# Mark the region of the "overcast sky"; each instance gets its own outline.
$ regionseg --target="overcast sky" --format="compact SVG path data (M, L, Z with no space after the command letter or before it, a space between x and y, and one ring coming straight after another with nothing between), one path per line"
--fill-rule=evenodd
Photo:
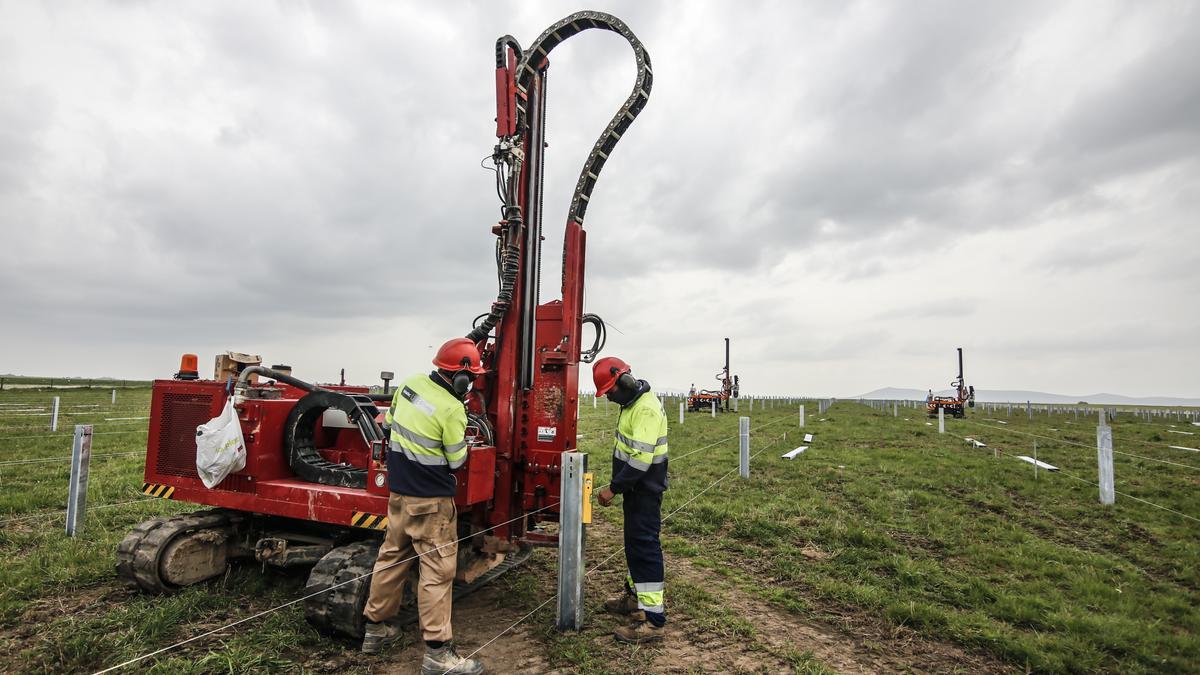
M579 8L607 10L626 20L652 54L655 77L650 103L608 161L588 211L587 309L611 322L608 349L660 388L715 385L726 335L733 340L733 367L748 392L852 395L883 386L944 388L956 374L955 347L966 348L967 381L978 388L1200 396L1200 8L1196 2L996 2L360 3L0 2L0 373L164 378L176 370L181 352L197 353L206 372L215 352L234 349L292 365L302 378L374 382L379 370L422 371L441 340L463 334L496 294L491 228L498 214L492 174L479 167L494 145L494 39L508 32L527 45L550 23ZM561 226L583 155L633 83L633 54L616 35L591 30L556 49L549 72L544 301L557 294Z

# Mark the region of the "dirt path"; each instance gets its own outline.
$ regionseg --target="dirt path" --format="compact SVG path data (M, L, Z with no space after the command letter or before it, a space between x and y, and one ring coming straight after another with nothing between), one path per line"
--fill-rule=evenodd
M666 554L669 599L671 582L681 580L713 595L720 610L744 620L753 630L750 636L723 633L703 617L690 616L687 611L669 610L673 632L653 662L654 672L793 672L807 664L802 655L808 653L820 664L842 673L950 672L1011 672L1011 667L966 652L955 646L925 639L909 629L897 628L884 620L862 615L846 615L843 628L806 620L793 613L773 606L735 587L734 582L694 564L689 558ZM614 527L600 524L592 530L593 541L619 542L619 534ZM619 587L624 571L619 568L605 574L609 588Z
M466 656L526 614L503 604L503 588L492 586L480 590L456 603L453 610L453 626L459 655ZM476 657L484 661L488 673L554 673L545 657L546 646L535 634L537 626L526 621L480 651ZM410 644L402 650L394 651L385 657L385 662L376 672L382 675L417 675L420 671L420 665L424 650L417 628L413 626L408 629Z

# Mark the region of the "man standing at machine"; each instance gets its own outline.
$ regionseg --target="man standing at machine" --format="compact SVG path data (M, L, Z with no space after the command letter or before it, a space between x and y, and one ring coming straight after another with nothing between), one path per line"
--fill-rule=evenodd
M667 422L661 401L651 392L649 382L632 377L630 365L615 357L607 357L597 361L592 368L597 395L604 395L621 406L615 435L611 484L598 492L598 502L607 508L617 494L623 495L624 541L628 572L624 592L604 602L607 611L633 618L632 623L616 630L613 636L620 642L641 643L661 640L665 634L664 569L660 539L662 498L667 486Z
M361 651L374 654L403 634L401 627L384 622L398 612L403 598L404 585L414 559L419 559L419 581L416 591L421 628L426 646L421 673L450 673L456 675L475 675L484 669L478 660L460 658L453 647L451 622L452 586L457 570L457 513L454 501L457 485L452 472L465 464L468 454L465 439L467 420L463 399L476 376L484 372L477 346L466 338L457 338L442 344L433 361L436 371L412 375L399 386L384 420L390 431L390 447L387 456L389 496L387 532L374 568L369 596L364 612L367 624Z

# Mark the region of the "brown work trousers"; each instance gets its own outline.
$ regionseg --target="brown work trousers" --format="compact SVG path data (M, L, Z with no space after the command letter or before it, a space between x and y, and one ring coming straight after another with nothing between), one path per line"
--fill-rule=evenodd
M399 612L409 571L415 559L420 561L416 593L423 639L427 641L448 641L452 639L451 615L452 587L456 572L457 554L457 513L452 497L414 497L392 493L389 498L387 531L374 568L369 596L364 613L370 621L384 621Z

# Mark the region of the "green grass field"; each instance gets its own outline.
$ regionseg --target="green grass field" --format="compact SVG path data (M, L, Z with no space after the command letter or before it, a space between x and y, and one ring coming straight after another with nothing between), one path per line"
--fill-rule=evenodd
M798 673L831 672L840 667L802 637L781 645L773 626L821 626L864 655L905 663L900 641L963 654L959 661L925 661L913 669L1063 672L1197 672L1200 668L1200 523L1121 495L1107 508L1097 501L1094 418L972 414L967 420L948 420L944 436L917 409L901 408L899 418L852 402L840 402L822 416L809 401L806 429L798 429L794 404L752 412L752 478L737 478L737 415L691 414L680 428L675 403L669 403L672 485L665 501L664 545L668 556L668 610L680 644L726 644L744 651L731 669L752 671L779 663ZM305 574L237 565L223 578L170 597L148 597L128 591L114 581L114 548L127 530L146 517L190 509L188 505L140 498L146 421L117 419L147 415L149 390L120 391L114 408L107 389L63 392L59 434L47 436L48 418L27 410L48 406L50 393L21 390L0 392L0 590L0 671L92 672L300 597ZM296 605L143 662L136 668L161 672L367 672L388 670L400 656L361 657L352 644L316 635ZM1114 423L1114 442L1115 462L1117 490L1191 516L1200 516L1200 457L1166 445L1195 445L1191 437L1167 432L1200 430L1181 422L1141 422L1124 415ZM502 637L479 654L498 663L508 648L537 652L541 668L577 672L648 672L687 656L670 648L625 649L604 639L609 623L594 614L583 634L556 634L552 601L521 623L519 644ZM474 649L545 601L554 586L554 557L546 551L496 583L499 590L456 615L463 645ZM83 535L71 540L62 533L72 424L96 424L87 521ZM588 585L590 611L620 576L619 509L598 509L587 564L600 567ZM607 482L609 438L616 411L583 406L580 448L591 453L598 486ZM1012 455L1032 453L1033 435L1040 458L1064 469L1040 475ZM805 432L816 434L809 450L792 461L779 458ZM964 436L987 442L988 448L973 448ZM471 612L486 612L487 621L472 622Z

